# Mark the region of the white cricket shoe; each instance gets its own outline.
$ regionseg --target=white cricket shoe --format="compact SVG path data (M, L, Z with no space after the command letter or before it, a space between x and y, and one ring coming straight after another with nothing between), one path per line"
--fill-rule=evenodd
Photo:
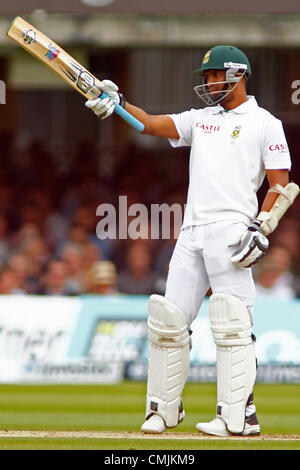
M164 432L166 428L165 422L161 416L157 414L153 414L152 416L145 421L141 428L141 431L147 433L159 434Z
M215 419L210 422L206 423L196 423L196 429L201 432L206 434L219 436L224 437L239 435L247 436L250 435L260 435L260 427L257 420L256 414L254 414L246 418L244 430L239 434L232 433L228 430L225 422L220 417L216 417Z
M147 419L141 427L141 431L147 433L159 434L164 432L166 428L166 425L164 419L159 415L155 413L154 413ZM179 412L179 419L178 424L184 419L185 415L185 411L183 410Z

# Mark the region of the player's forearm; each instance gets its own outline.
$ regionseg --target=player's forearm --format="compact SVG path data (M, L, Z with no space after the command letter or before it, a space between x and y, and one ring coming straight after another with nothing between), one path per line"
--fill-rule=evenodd
M266 212L269 212L279 195L279 194L271 192L268 192L264 199L264 200L261 207L261 213L262 211Z
M270 188L275 187L277 183L278 184L279 184L283 187L284 187L288 184L289 180L289 174L287 170L267 170L267 176ZM274 192L267 192L261 208L261 213L262 211L266 212L269 212L279 195L278 193Z
M263 202L261 210L256 219L253 223L259 226L262 233L267 236L275 230L279 221L293 203L300 191L299 186L291 181L289 184L289 173L287 169L267 170L267 176L270 188Z
M151 115L150 115L142 109L131 104L127 102L126 101L125 107L126 111L127 111L135 117L141 122L143 123L145 127L143 132L141 133L154 135L156 134L151 134Z
M143 110L127 102L126 101L125 108L126 110L144 124L145 127L143 133L158 137L161 137L173 139L178 139L179 137L177 130L173 121L171 117L167 115L153 115L149 114Z

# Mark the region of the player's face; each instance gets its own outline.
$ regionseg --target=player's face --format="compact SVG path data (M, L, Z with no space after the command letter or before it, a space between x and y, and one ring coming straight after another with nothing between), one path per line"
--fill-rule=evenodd
M204 72L205 78L204 76L205 89L207 93L210 97L213 102L218 102L225 99L224 90L226 85L227 87L226 76L226 72L222 70L211 69L213 70L208 70Z
M194 89L199 97L208 105L214 105L218 103L222 103L223 107L226 103L228 104L233 99L234 95L234 91L237 87L237 91L241 86L245 86L245 78L242 78L244 74L240 74L240 80L238 81L229 80L226 75L226 71L214 69L209 69L211 70L206 70L202 76L202 84L196 86Z
M224 87L224 83L226 80L226 75L225 71L221 70L209 70L204 72L205 73L206 83L208 89L210 93L215 92L222 91ZM220 83L218 82L224 82L222 83L218 84Z

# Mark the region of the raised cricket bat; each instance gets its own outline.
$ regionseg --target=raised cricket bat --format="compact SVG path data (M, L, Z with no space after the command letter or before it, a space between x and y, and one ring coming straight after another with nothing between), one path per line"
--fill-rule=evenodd
M104 98L108 96L101 89L101 81L88 71L52 40L20 17L16 17L8 29L7 36L12 39L28 52L47 66L87 99ZM141 132L144 130L144 125L117 103L115 105L115 112L137 130Z

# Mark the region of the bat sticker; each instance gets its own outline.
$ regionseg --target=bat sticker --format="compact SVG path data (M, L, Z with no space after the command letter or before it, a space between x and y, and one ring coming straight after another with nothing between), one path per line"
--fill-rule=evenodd
M49 61L51 61L55 60L58 56L60 52L59 49L58 49L50 43L48 47L49 47L49 49L46 55L47 59L48 57Z
M85 93L90 92L95 94L95 96L99 96L101 94L101 90L98 89L94 91L92 90L95 86L95 80L93 76L74 62L69 62L68 66L64 67L60 66L61 69L69 79L73 81L77 86L81 90Z
M28 44L32 44L32 43L36 42L36 32L32 29L28 29L23 32L24 42Z

